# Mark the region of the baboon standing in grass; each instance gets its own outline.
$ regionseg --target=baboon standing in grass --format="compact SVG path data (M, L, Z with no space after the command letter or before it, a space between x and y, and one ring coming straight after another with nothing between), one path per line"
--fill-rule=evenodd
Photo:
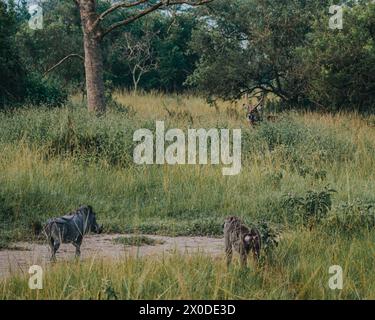
M227 266L229 267L232 259L232 255L233 247L240 255L241 267L246 267L247 263L247 257L251 249L253 252L253 256L258 261L260 252L261 244L261 236L259 232L256 228L249 228L245 226L241 219L235 216L231 216L226 219L224 223L224 231L225 249L227 260Z

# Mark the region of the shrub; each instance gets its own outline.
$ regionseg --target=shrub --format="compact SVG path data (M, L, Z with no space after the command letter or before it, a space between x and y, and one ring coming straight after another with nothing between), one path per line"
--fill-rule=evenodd
M128 166L132 161L133 140L132 135L135 129L128 119L127 114L113 111L105 116L99 118L82 109L71 109L65 108L46 112L46 108L41 108L30 110L19 110L9 113L0 113L2 125L0 127L0 141L7 142L16 142L22 140L29 146L36 146L44 150L47 157L72 157L84 163L93 162L100 162L112 165L124 167Z
M279 234L280 236L279 230L275 227L264 221L260 221L256 226L260 232L261 233L262 241L262 249L266 252L268 252L278 246L279 240Z
M12 221L14 217L14 213L13 208L12 208L7 204L6 199L1 193L0 195L0 223L5 223L10 222Z
M329 128L314 124L307 126L298 120L292 112L279 121L274 123L270 122L262 122L256 130L243 131L243 152L245 156L256 155L264 157L270 154L275 155L273 158L281 159L283 163L289 163L292 170L295 170L299 175L304 176L310 175L317 179L324 179L324 172L314 172L324 170L320 169L314 169L318 164L324 162L328 164L334 161L345 161L354 159L358 146L352 141L345 136L340 135L337 128Z
M326 217L332 206L332 202L331 198L332 194L336 192L335 190L326 187L320 191L307 191L305 195L303 196L288 194L283 197L285 197L283 207L287 212L289 216L293 216L300 220L303 224L311 229L325 217Z
M350 235L357 231L365 229L370 229L375 227L375 202L371 201L365 201L360 199L356 199L352 201L346 201L341 203L336 207L332 211L327 217L324 223L325 227L336 230L342 233Z
M66 91L56 81L43 79L42 76L36 73L31 73L33 74L29 74L26 85L26 102L33 105L44 105L50 107L58 107L63 105L67 100L68 95Z

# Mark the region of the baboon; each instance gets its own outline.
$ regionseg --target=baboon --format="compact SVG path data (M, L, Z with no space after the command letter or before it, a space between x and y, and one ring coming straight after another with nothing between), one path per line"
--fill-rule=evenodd
M260 252L261 244L261 236L259 232L256 228L249 228L244 224L240 218L233 216L226 218L224 225L224 233L225 249L227 261L228 268L232 259L232 253L233 247L240 255L241 267L246 267L247 263L247 257L251 249L253 252L254 259L258 261Z

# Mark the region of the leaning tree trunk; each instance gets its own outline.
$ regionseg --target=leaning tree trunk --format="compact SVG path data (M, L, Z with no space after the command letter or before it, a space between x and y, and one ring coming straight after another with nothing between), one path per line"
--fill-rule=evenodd
M103 60L101 46L100 30L94 29L93 31L93 24L97 17L95 5L96 0L80 0L79 5L82 27L84 40L85 66L86 87L88 110L93 112L100 113L105 112L105 99L103 77Z

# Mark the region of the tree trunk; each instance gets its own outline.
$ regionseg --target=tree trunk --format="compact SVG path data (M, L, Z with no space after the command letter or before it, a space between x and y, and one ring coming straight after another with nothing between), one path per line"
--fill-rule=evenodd
M134 84L133 95L136 96L138 91L138 82L135 82Z
M103 59L102 55L100 31L96 27L93 31L93 24L97 17L95 4L96 0L79 0L79 6L82 26L84 41L85 65L86 88L88 109L90 112L103 113L105 112L105 99L103 77Z
M134 87L133 90L133 94L135 97L138 91L138 86L140 79L142 75L142 74L141 70L137 77L136 73L136 69L135 67L132 71L133 83Z

